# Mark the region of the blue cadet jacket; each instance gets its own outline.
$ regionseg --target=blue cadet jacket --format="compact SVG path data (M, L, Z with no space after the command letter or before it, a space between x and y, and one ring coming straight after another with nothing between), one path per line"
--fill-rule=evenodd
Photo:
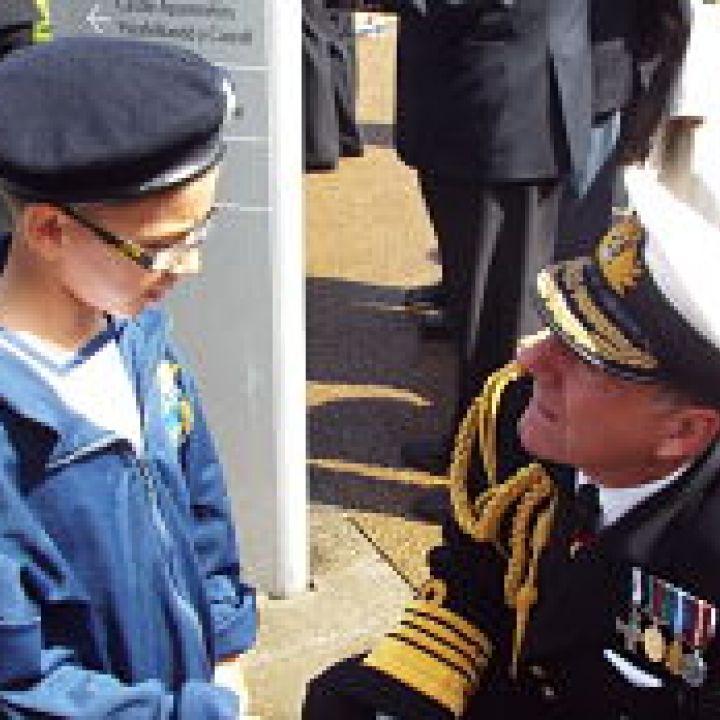
M0 718L173 718L193 720L236 718L238 709L235 694L210 683L215 661L245 650L254 643L256 624L254 591L241 580L229 504L219 463L191 380L172 348L164 315L151 309L118 326L118 345L139 397L146 447L139 457L129 443L71 413L15 356L0 350Z

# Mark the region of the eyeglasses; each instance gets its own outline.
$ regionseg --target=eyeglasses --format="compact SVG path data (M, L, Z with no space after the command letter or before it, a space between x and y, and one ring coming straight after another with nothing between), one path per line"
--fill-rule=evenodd
M136 242L121 237L97 224L81 214L73 206L57 203L56 207L81 225L95 234L106 244L112 247L122 255L135 263L144 269L158 272L167 271L171 272L176 268L182 266L183 260L193 253L198 251L206 239L217 209L214 205L206 216L195 226L190 228L179 243L153 251L148 250Z

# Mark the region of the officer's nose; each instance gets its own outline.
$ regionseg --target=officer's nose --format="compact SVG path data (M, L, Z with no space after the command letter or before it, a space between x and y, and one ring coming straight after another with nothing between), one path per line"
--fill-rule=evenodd
M525 341L521 341L516 356L516 361L524 371L533 376L551 371L556 372L560 369L564 348L560 339L548 329L547 329Z

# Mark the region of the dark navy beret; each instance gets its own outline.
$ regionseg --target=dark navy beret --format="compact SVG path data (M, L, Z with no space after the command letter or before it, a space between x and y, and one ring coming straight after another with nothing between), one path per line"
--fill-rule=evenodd
M196 177L218 162L224 150L220 131L226 112L226 95L220 70L194 53L169 44L113 38L75 37L59 39L14 52L0 64L0 180L10 193L27 200L72 203L127 199L175 185Z

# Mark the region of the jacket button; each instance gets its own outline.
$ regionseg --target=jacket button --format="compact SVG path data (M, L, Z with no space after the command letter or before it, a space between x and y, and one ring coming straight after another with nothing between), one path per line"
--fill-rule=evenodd
M541 691L544 698L549 701L553 701L557 698L557 694L555 690L552 686L546 684L541 687Z
M543 667L539 665L531 665L527 668L531 676L537 679L541 679L547 677L547 674Z

